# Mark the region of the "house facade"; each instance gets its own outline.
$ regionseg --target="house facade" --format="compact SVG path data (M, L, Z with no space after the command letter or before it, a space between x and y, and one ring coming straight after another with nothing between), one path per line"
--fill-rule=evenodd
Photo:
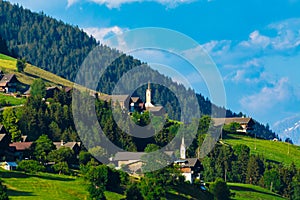
M203 170L203 166L199 160L198 158L186 158L186 147L184 142L184 138L182 138L182 142L180 148L180 159L175 161L174 164L179 166L180 168L181 174L185 177L185 181L187 181L193 184L196 179L200 179L200 174Z
M253 127L255 123L253 119L252 118L242 117L236 117L232 118L212 118L212 120L214 124L214 126L223 126L225 124L236 123L240 124L240 129L237 130L237 132L246 133L250 133L253 129Z
M13 93L17 92L17 87L19 83L19 81L17 79L15 74L3 74L3 72L0 72L0 92L7 93Z

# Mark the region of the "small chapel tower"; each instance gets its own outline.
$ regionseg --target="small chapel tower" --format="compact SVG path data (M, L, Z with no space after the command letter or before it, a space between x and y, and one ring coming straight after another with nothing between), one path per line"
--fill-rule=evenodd
M182 137L182 142L180 148L180 159L186 159L186 147L184 141L184 137Z
M154 107L154 106L151 102L151 93L150 82L148 82L148 89L146 91L146 101L145 105L146 109L148 107Z

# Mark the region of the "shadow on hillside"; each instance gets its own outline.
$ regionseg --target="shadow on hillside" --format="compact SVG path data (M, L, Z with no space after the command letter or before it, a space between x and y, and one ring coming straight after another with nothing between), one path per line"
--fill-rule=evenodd
M241 136L237 134L236 135L232 134L226 134L228 135L223 135L223 139L230 139L241 140L241 138L236 136Z
M30 192L21 191L9 189L7 189L7 194L8 192L9 197L14 196L36 196L34 195Z
M32 78L36 79L38 78L42 79L45 83L47 83L49 82L50 81L44 78L42 78L37 75L32 74L25 72L24 73L25 75Z
M213 199L213 197L209 192L201 191L201 189L195 185L192 185L190 184L185 183L174 187L177 193L182 194L180 195L176 195L168 193L168 195L172 195L169 199L181 199L179 200L191 199L190 197L192 197L192 199L198 199L208 200ZM189 197L187 198L183 196L191 196Z
M59 177L59 175L36 174L29 174L22 172L15 172L17 171L12 172L0 171L0 177L3 178L29 178L33 177L43 179L49 180L66 181L74 181L74 178Z
M278 195L271 193L261 191L253 189L254 188L249 188L241 186L229 186L231 190L239 191L254 192L268 195L276 197L280 197Z

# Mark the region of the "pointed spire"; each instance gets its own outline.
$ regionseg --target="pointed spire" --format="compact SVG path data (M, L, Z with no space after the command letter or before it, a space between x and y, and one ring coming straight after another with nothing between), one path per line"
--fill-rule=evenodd
M186 148L184 140L184 137L182 137L182 142L180 148L180 158L182 159L186 159Z
M148 90L150 90L150 81L148 81Z

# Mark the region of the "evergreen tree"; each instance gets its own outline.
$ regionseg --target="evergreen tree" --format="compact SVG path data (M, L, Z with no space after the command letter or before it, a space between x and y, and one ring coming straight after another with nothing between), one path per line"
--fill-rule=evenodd
M251 156L248 163L247 170L247 178L246 182L252 184L257 185L260 179L263 175L265 169L264 168L264 164L260 157L258 156Z
M210 192L214 195L214 199L219 200L229 200L231 195L230 191L226 183L223 179L219 178L217 178L215 182L213 182L210 186Z
M24 59L17 59L16 67L18 72L23 72L26 66L26 60Z
M3 111L3 120L2 122L7 131L11 134L11 140L14 142L21 141L21 132L18 125L19 119L18 119L14 110L15 109L9 108L8 108Z
M0 181L0 200L8 200L9 199L7 193L7 189L5 185L4 186L1 180Z

